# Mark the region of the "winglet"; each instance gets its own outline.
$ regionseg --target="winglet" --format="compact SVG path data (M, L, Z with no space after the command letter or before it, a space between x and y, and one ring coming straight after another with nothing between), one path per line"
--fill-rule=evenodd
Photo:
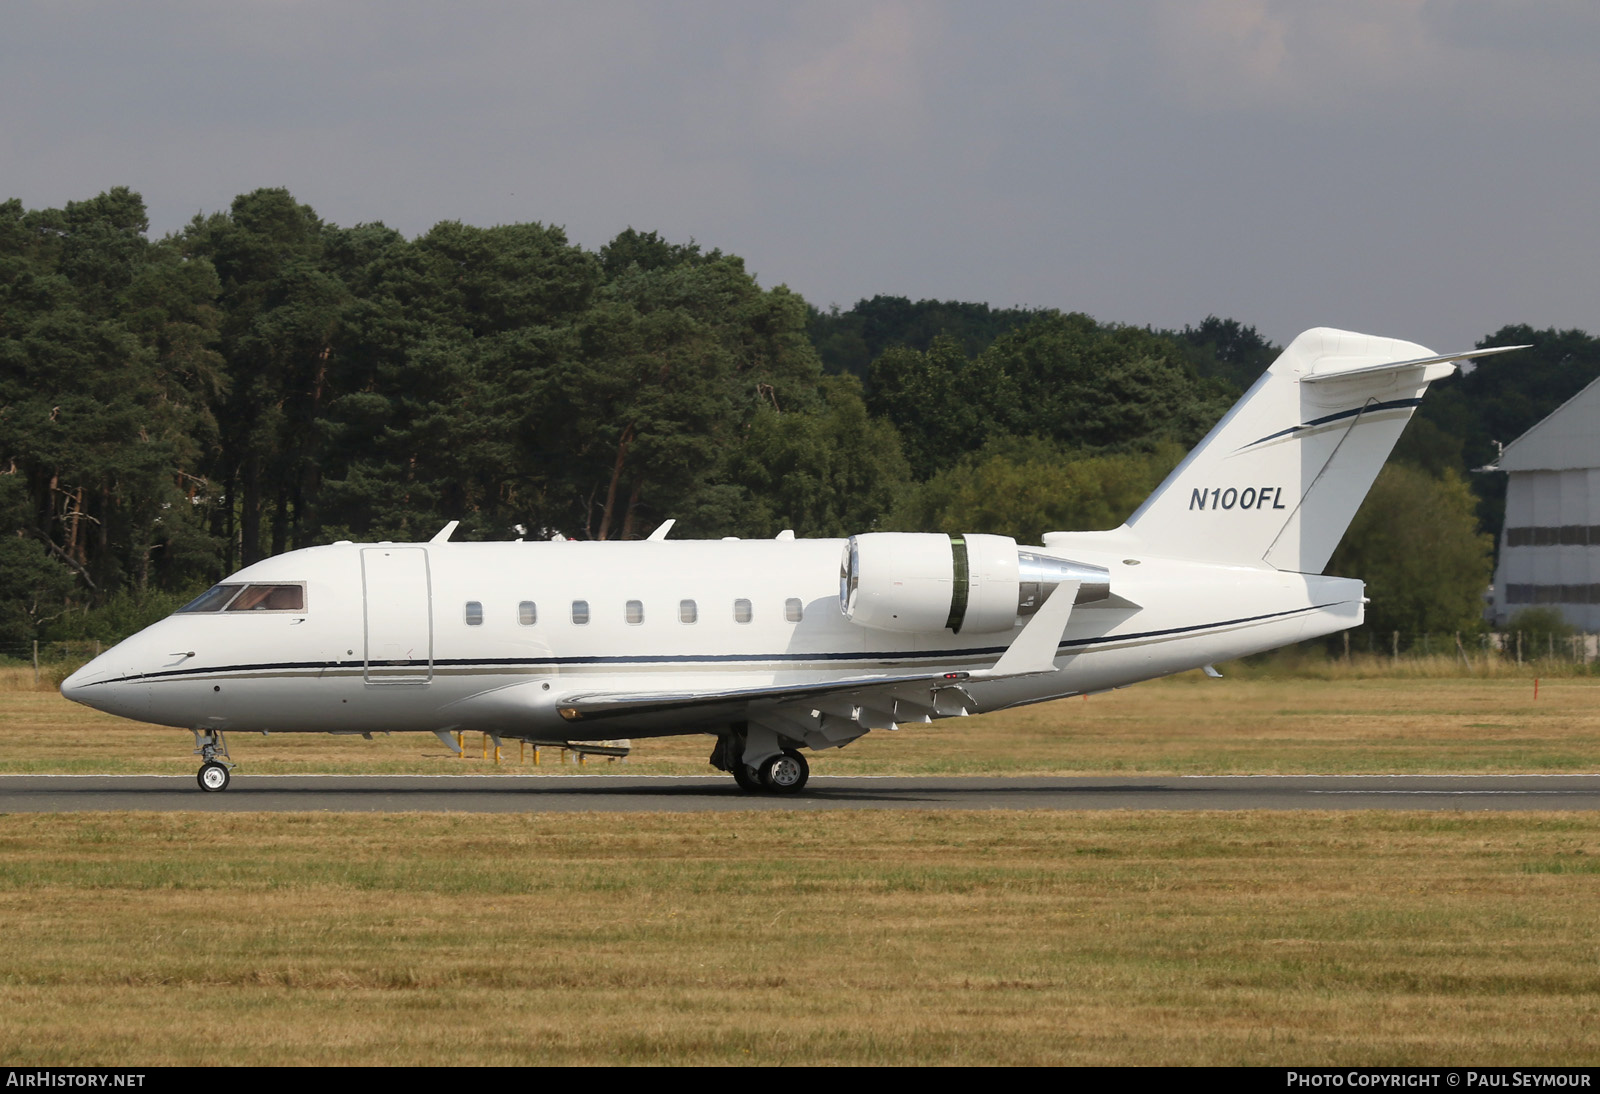
M443 543L449 541L450 537L460 524L460 520L452 520L446 524L443 528L430 539L429 543Z
M1076 602L1080 581L1061 581L1013 641L992 669L973 672L973 678L994 678L1041 674L1055 671L1055 657Z

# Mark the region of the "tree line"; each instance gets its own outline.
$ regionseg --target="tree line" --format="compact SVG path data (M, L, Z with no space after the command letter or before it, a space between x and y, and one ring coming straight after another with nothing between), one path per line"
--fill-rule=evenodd
M0 203L0 521L0 648L50 636L113 639L239 566L282 551L338 539L420 539L458 518L461 538L640 538L669 516L684 536L840 535L884 527L996 531L1035 541L1045 529L1112 526L1123 519L1277 352L1250 327L1214 317L1178 332L1099 324L1085 315L884 297L821 313L784 286L762 289L736 256L630 229L593 252L537 222L481 228L448 221L411 240L379 223L337 227L281 189L259 189L161 239L151 240L142 198L123 187L52 210ZM1480 419L1474 372L1410 446L1407 465L1472 508L1458 466L1549 399L1527 392L1503 420ZM1567 388L1600 360L1586 334L1516 331L1505 336L1536 340Z

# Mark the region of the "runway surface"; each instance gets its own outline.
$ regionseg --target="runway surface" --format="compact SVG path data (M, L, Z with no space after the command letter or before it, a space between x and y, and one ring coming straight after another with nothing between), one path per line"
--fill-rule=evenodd
M1600 810L1600 775L1443 776L904 777L817 776L799 796L744 794L726 777L546 775L356 776L293 776L236 774L228 791L201 793L192 776L0 776L0 812L52 812L106 810L193 811L432 811L495 812L803 810L832 809L1098 809L1240 810L1251 809Z

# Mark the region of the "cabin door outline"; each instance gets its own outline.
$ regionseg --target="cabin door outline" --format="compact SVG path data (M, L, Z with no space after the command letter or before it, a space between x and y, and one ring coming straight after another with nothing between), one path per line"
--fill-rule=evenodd
M379 546L362 549L364 660L364 681L369 684L428 685L433 675L433 625L431 605L431 572L426 547Z

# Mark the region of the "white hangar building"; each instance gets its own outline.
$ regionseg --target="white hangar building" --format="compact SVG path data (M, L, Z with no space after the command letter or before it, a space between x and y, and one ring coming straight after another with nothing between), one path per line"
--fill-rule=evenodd
M1509 474L1505 516L1490 610L1492 624L1503 627L1518 611L1533 604L1557 607L1570 624L1583 631L1600 631L1600 383L1597 379L1504 449L1496 466Z

